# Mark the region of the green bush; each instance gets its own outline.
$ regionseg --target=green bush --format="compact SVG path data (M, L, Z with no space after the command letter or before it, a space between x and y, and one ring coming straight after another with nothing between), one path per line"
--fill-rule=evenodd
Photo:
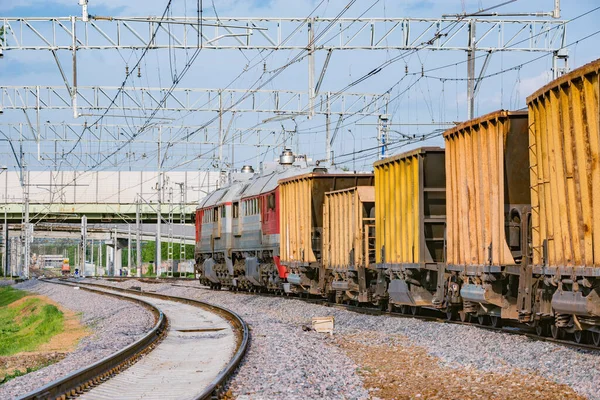
M154 269L154 268L151 264L148 268L146 273L142 275L145 277L151 277L155 276Z

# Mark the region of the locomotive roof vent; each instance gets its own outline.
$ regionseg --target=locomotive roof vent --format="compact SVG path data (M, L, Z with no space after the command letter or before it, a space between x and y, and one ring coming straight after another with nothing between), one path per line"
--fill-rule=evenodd
M252 166L248 165L244 165L241 170L242 173L254 173L254 170Z
M295 156L291 149L286 149L285 148L280 156L280 160L279 161L281 165L292 165L295 161Z

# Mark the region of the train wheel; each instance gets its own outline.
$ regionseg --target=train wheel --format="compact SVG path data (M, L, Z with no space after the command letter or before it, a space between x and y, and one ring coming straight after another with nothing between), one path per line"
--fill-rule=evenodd
M502 322L501 317L495 316L491 316L490 318L491 326L495 328L499 328L502 326Z
M548 336L548 324L544 322L540 321L538 321L535 327L536 334L541 337L545 337Z
M478 318L478 323L481 325L487 325L488 320L487 315L478 315L477 320Z
M389 301L388 300L387 307L387 311L390 312L390 313L395 311L395 307L393 303Z
M446 311L446 318L448 321L452 321L455 317L455 310L453 309L454 308L448 307Z
M587 343L587 337L588 339L587 331L582 331L578 330L574 332L574 336L575 342L579 344L583 344Z
M467 322L467 323L471 322L471 314L468 313L464 311L460 311L459 313L459 317L461 322Z
M410 309L412 315L414 316L418 315L420 311L420 307L416 306L411 306Z
M330 291L329 293L328 291L327 301L330 303L334 303L336 299L336 292L334 291Z
M591 332L592 340L593 344L596 346L600 347L600 332L593 332L593 331Z
M552 324L550 328L551 330L551 334L554 339L563 339L564 335L564 331L562 329L558 327L554 324Z
M403 304L400 306L400 310L402 314L408 314L409 310L408 311L408 306Z

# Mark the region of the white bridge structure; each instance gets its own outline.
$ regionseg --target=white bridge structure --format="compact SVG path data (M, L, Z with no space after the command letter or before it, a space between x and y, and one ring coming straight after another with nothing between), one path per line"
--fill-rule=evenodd
M23 182L19 172L7 171L0 175L0 220L3 216L10 223L21 223L25 209L26 197L28 198L29 218L31 223L46 222L80 223L82 216L86 216L89 223L136 223L136 214L140 214L141 223L156 222L159 205L163 218L174 213L179 224L181 214L185 214L187 223L191 222L191 217L199 201L209 192L215 189L220 176L219 172L193 171L162 172L162 187L158 190L159 173L154 171L27 171Z

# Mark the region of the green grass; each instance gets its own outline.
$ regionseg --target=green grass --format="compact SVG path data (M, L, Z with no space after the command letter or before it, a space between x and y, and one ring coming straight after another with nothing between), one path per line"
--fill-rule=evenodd
M27 299L17 306L6 307L7 305L27 295L27 293L10 288L1 288L0 293L0 335L0 356L9 356L24 351L34 351L41 345L48 342L53 336L64 331L64 317L62 312L56 307L36 298Z
M10 286L5 286L7 287L0 288L0 308L5 306L26 296L27 292L15 289Z

